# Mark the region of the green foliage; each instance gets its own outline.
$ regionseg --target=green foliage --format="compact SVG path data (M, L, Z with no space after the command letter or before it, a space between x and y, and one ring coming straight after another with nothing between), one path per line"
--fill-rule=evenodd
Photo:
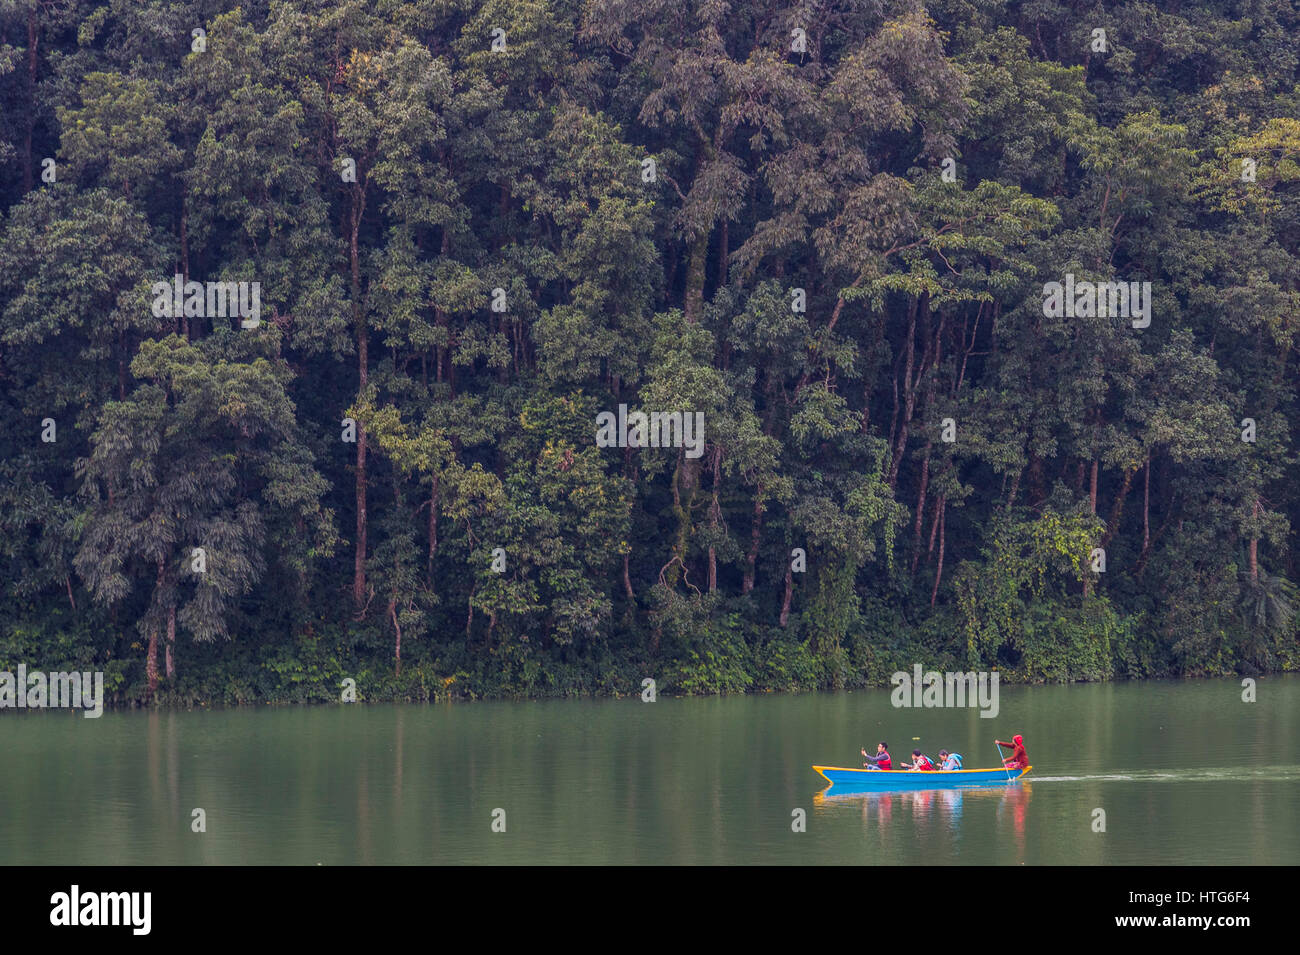
M364 701L637 693L646 676L670 694L881 686L900 668L996 668L1026 682L1256 673L1297 668L1297 367L1300 326L1300 19L1292 4L1101 5L1111 50L1093 52L1080 22L1052 4L802 4L796 14L808 46L792 51L790 3L633 0L294 0L229 9L148 0L115 4L0 4L0 612L0 662L104 668L119 703L333 702L350 678ZM1045 285L1076 280L1151 282L1151 324L1116 315L1044 315ZM193 282L258 282L261 325L227 314L155 315L151 287L179 275ZM618 410L703 415L698 445L599 447L595 416Z
M1005 650L1024 652L1034 643L1029 634L1035 608L1058 606L1063 611L1075 602L1067 598L1068 584L1084 582L1090 550L1097 537L1097 522L1086 514L1045 511L1033 520L1019 520L1003 514L995 515L983 561L963 564L956 577L957 603L963 619L969 667L991 668ZM1081 609L1106 599L1081 597ZM1100 665L1090 658L1080 663L1086 668ZM1109 655L1108 643L1100 658L1102 667ZM1071 647L1062 630L1061 646ZM1059 672L1059 667L1052 663L1051 672Z

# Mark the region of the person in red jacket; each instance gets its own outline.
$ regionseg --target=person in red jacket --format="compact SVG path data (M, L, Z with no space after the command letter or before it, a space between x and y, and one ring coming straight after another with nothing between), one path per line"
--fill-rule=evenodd
M914 750L912 755L914 760L911 764L904 762L899 765L905 769L913 771L934 771L935 767L930 759L924 755L918 750Z
M1021 735L1015 735L1011 743L996 741L997 745L1014 748L1012 756L1004 759L1004 766L1009 769L1025 769L1030 765Z
M863 747L862 754L867 761L864 766L885 771L891 770L891 758L887 748L887 743L883 742L879 742L876 756L869 756Z

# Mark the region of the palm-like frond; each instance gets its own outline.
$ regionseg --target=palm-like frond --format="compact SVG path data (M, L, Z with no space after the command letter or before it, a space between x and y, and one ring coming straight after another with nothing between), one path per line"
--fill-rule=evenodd
M1239 603L1239 611L1247 625L1254 629L1279 631L1289 629L1294 622L1296 610L1297 587L1284 576L1272 575L1261 569L1253 580L1248 572L1241 572L1241 595Z

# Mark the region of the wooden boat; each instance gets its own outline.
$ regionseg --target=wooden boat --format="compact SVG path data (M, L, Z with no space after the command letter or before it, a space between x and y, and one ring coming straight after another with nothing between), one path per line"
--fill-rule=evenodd
M876 770L818 766L812 766L834 789L836 793L847 791L860 792L874 792L954 788L965 786L1005 785L1016 781L1031 770L1032 765L1020 771L1002 768L938 771Z

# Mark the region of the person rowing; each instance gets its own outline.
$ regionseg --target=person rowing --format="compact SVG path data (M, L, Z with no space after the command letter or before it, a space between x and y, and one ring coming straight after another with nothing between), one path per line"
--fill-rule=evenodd
M951 753L945 750L940 750L939 754L940 770L945 771L953 771L962 769L962 758L959 754Z
M1004 759L1004 766L1008 769L1025 769L1030 765L1021 735L1015 735L1012 742L995 741L999 747L1004 746L1014 749L1012 756Z
M904 762L900 764L901 767L912 771L934 771L935 767L932 761L918 750L913 750L912 756L913 760L911 764Z
M875 769L885 771L891 770L892 763L886 742L878 742L877 755L873 756L869 755L863 747L862 754L867 761L863 764L870 769Z

